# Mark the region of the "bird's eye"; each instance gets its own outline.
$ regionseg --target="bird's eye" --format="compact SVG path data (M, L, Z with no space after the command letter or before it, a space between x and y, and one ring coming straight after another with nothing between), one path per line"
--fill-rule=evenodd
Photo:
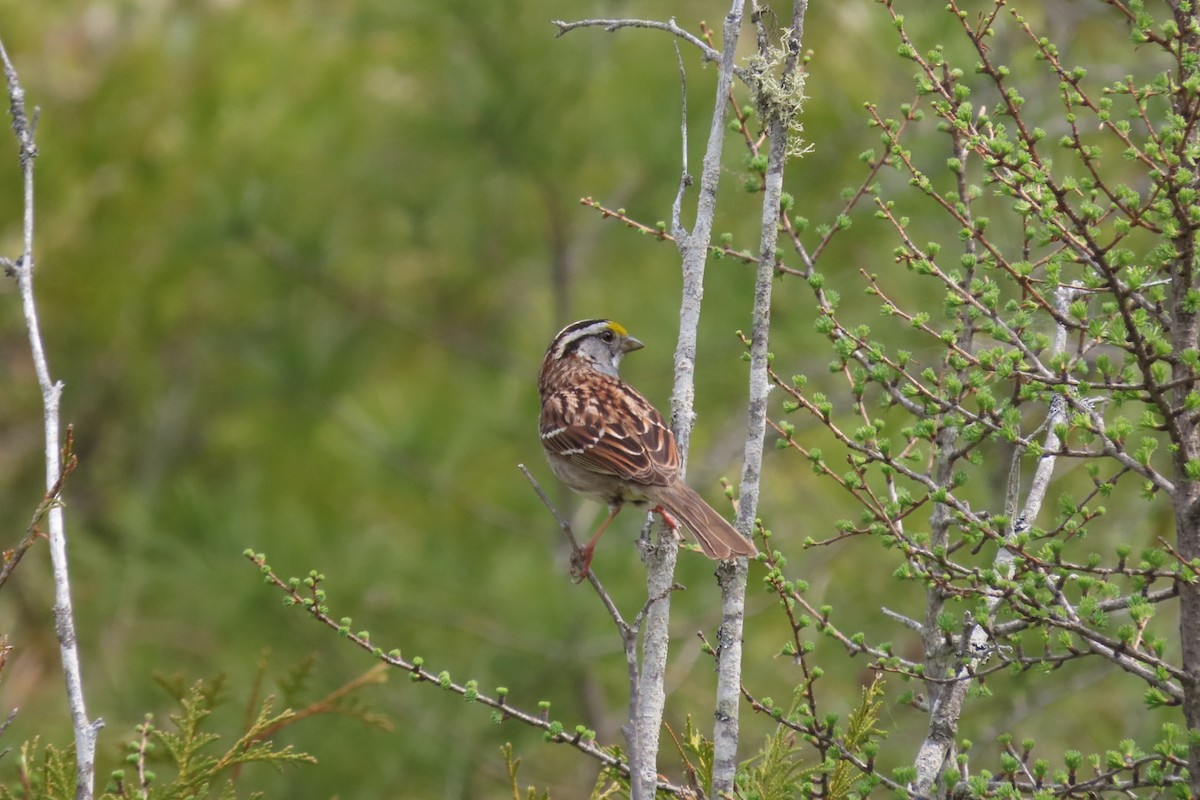
M615 335L613 331L609 330L604 330L599 336L602 342L607 343L611 343L614 341Z

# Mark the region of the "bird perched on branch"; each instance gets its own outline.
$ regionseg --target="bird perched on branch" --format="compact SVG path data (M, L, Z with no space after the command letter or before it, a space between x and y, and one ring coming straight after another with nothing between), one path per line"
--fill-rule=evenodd
M617 367L625 354L645 346L617 322L590 318L564 327L550 343L538 377L541 403L540 438L554 474L571 489L608 506L609 515L573 562L580 580L587 574L597 540L627 502L657 512L674 532L681 525L693 534L705 555L716 560L755 555L756 547L679 478L680 463L675 437L659 412L642 395L619 378Z

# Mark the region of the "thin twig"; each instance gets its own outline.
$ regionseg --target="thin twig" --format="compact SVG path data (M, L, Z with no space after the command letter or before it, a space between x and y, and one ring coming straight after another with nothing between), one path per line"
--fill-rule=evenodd
M429 683L496 711L498 719L513 719L544 732L547 741L568 745L591 757L605 767L626 775L630 774L629 762L612 753L578 730L568 730L547 715L528 712L510 704L505 694L490 695L479 690L474 682L460 683L453 681L446 672L436 673L425 668L421 658L404 658L398 649L386 652L372 643L366 635L344 629L343 623L331 617L325 605L324 590L319 588L319 579L314 579L306 586L311 596L300 593L298 581L286 581L278 576L267 563L264 555L248 551L244 554L262 573L266 581L287 595L289 605L300 607L320 623L338 632L340 636L384 663L407 672L413 681ZM686 789L665 781L656 781L656 790L675 796L684 796Z
M77 465L77 459L73 452L73 429L68 425L66 441L63 451L65 465L57 481L45 494L33 514L30 522L22 539L14 549L3 554L3 565L0 569L0 588L5 584L27 551L40 538L46 536L39 526L52 506L60 502L60 497L64 483Z
M637 733L637 711L640 707L640 684L641 674L637 654L637 642L639 630L650 609L658 602L665 601L670 592L680 587L675 583L659 596L649 598L630 624L625 621L615 602L603 586L593 570L589 569L586 574L587 579L597 594L616 626L621 639L626 662L630 696L628 721L623 728L631 753L634 752ZM524 464L518 464L518 468L523 472L539 498L559 524L560 529L570 544L573 553L579 553L579 546L568 521L560 513Z
M557 509L535 478L524 464L517 464L518 468L525 476L542 502L550 512L557 522L560 529L572 548L572 552L578 552L580 548L569 522L565 518ZM631 632L636 633L636 624L632 626L626 623L612 598L596 576L593 570L589 569L586 576L621 632L623 636Z
M63 474L60 449L59 408L62 384L51 379L39 325L33 287L34 265L33 252L34 230L34 162L38 151L34 142L37 112L30 118L26 111L24 94L15 69L1 41L0 52L9 94L13 129L19 144L19 156L24 182L23 252L19 261L12 265L18 284L35 370L42 396L44 411L46 496L57 497L56 488ZM48 539L55 585L55 624L75 737L76 775L76 800L89 800L93 797L96 741L102 720L91 721L87 715L72 607L63 509L61 503L51 502L47 510Z
M626 28L643 28L667 32L687 42L699 50L706 61L722 62L723 54L696 35L678 26L674 18L670 18L667 22L643 19L590 19L571 21L555 20L551 23L558 28L557 36L562 36L571 31L587 27L601 27L607 32L613 32ZM746 71L742 68L733 65L730 72L740 78L745 79Z

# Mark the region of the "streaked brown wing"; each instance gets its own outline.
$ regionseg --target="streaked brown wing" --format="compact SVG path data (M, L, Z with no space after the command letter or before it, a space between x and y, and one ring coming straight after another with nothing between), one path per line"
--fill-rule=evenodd
M615 382L597 385L586 393L578 387L558 391L548 396L542 406L540 428L543 445L550 452L569 458L580 466L602 474L610 474L626 480L649 485L671 485L678 474L679 460L674 437L657 410L642 396L627 386ZM611 408L610 414L601 414L601 407Z

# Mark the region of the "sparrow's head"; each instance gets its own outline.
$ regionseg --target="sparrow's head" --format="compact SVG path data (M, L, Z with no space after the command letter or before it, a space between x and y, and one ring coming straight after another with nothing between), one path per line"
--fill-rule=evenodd
M624 326L611 320L591 319L573 323L562 329L549 344L543 366L543 373L549 365L574 361L588 366L604 374L617 378L620 361L625 354L643 347L643 343L629 334Z

